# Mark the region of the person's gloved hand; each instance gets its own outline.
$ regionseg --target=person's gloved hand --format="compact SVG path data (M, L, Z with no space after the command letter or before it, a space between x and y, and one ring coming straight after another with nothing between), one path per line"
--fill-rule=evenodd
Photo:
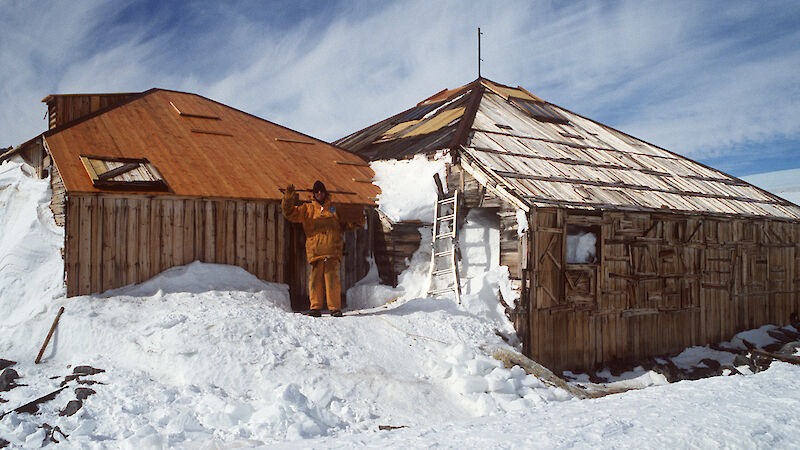
M299 200L299 196L295 190L295 186L293 184L289 184L286 188L284 192L284 198L292 205L298 204Z

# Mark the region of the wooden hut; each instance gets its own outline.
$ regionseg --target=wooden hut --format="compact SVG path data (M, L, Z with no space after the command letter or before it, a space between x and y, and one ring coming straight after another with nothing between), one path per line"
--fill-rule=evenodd
M729 339L737 332L767 324L783 325L800 306L800 207L743 181L542 100L521 87L505 86L482 78L456 89L443 91L398 114L337 141L338 145L370 160L407 158L419 153L448 152L453 159L448 169L448 187L461 189L466 208L487 207L496 209L501 221L501 263L508 266L521 294L511 313L526 354L553 369L588 369L615 360L636 359ZM582 241L589 258L573 257Z
M19 154L43 176L50 173L53 190L52 208L57 223L65 228L65 279L68 296L94 293L146 280L169 267L186 264L195 260L240 266L263 280L289 283L294 307L300 308L307 297L307 275L302 228L285 220L280 210L281 188L292 182L299 188L310 187L316 179L324 180L340 210L356 213L374 204L377 186L354 180L371 180L373 173L363 159L329 144L195 94L153 88L143 93L58 95L46 96L50 130L3 155L0 159ZM345 289L366 274L369 241L364 230L346 235L346 253L342 269Z

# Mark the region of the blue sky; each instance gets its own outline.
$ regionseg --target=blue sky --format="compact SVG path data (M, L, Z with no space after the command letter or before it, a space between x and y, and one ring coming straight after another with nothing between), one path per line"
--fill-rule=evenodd
M140 91L157 87L195 92L322 139L334 140L404 109L444 88L460 86L476 78L476 27L484 30L482 75L497 82L524 87L551 102L737 176L800 167L800 2L626 1L339 1L184 2L87 0L75 2L0 0L0 147L14 146L43 131L45 107L39 100L51 93Z

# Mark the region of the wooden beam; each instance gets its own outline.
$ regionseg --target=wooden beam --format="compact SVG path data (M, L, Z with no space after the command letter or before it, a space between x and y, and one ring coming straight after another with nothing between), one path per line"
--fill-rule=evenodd
M312 145L316 143L312 141L310 141L301 140L286 138L281 138L277 137L276 136L275 141L291 143L304 144Z
M126 173L139 167L139 163L127 163L123 165L98 175L98 181L104 181L119 175Z
M180 111L178 107L172 102L169 102L170 104L175 110L179 115L186 117L217 120L221 120L221 118L217 116L198 114L187 113Z
M233 135L229 133L224 132L212 131L208 130L194 129L195 128L191 129L191 132L202 134L216 135L223 136L227 136L232 137Z
M370 167L368 163L360 162L340 161L337 160L333 162L336 164L357 166L364 167Z

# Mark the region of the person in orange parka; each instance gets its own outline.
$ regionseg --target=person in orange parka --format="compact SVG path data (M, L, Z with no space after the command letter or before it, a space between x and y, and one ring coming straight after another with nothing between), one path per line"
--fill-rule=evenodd
M331 202L330 196L324 184L318 180L312 185L313 201L298 205L298 197L293 184L289 184L285 190L282 202L282 212L289 221L302 223L306 238L306 257L312 268L309 283L310 309L303 314L320 317L325 299L332 316L341 317L341 289L339 277L339 267L343 252L343 232L357 229L364 225L364 218L362 214L360 223L347 223L342 220Z

